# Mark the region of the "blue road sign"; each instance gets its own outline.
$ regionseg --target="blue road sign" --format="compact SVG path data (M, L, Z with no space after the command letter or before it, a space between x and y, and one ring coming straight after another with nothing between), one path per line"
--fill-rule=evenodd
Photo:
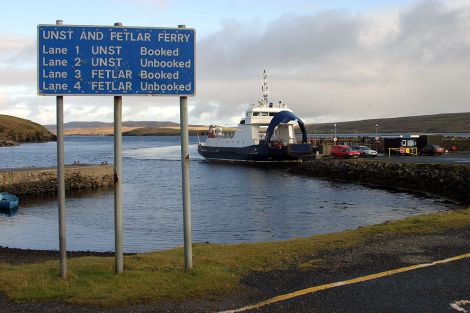
M145 28L123 27L80 26L38 25L38 95L193 95L195 91L195 30L184 28Z

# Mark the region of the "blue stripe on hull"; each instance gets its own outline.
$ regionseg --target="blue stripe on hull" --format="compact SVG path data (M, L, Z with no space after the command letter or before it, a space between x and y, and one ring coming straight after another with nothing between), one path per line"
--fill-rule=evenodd
M262 145L253 145L239 148L223 147L214 147L199 145L198 147L198 151L200 155L209 160L223 161L228 162L299 162L302 160L298 157L289 155L287 147L282 147L280 149Z

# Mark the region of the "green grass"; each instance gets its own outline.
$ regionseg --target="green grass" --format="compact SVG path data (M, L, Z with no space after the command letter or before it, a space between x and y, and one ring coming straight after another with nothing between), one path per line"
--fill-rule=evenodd
M164 251L126 256L124 260L125 270L121 275L113 275L114 257L85 257L68 260L69 266L69 275L67 280L63 280L58 277L58 260L35 264L15 265L0 262L0 291L15 301L28 300L60 300L72 303L114 306L137 303L158 303L166 301L181 301L185 299L197 299L216 300L243 290L239 280L250 271L265 271L295 267L301 270L308 270L321 264L321 259L304 258L322 251L327 251L359 245L365 241L374 239L379 235L407 235L427 233L437 233L451 229L457 229L470 226L470 208L462 210L418 216L372 226L362 227L356 230L276 242L232 245L196 244L193 248L194 270L183 271L183 249L179 248Z
M0 141L10 140L17 142L38 142L49 141L55 139L55 136L44 127L43 126L28 120L6 115L0 115Z

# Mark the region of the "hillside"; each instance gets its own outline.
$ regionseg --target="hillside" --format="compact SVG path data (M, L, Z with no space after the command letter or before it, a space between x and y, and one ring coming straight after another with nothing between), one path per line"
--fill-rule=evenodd
M110 127L100 127L78 128L70 128L64 129L64 134L67 136L106 136L113 135L114 133L114 129L111 125ZM137 128L139 127L129 127L123 126L122 129L123 132L129 131ZM52 131L55 132L55 129Z
M132 130L124 132L123 133L124 136L165 136L180 135L180 131L179 126L175 127L148 127L136 128ZM208 127L204 126L189 126L189 135L193 136L196 135L207 135Z
M105 122L93 121L89 122L75 121L64 123L64 129L81 129L92 128L96 129L101 128L113 128L113 122ZM166 121L124 121L122 124L123 127L137 128L138 127L175 127L180 125L177 123ZM55 132L56 128L56 124L52 124L48 125L44 125L48 130Z
M404 117L375 119L341 122L337 122L337 133L375 133L375 124L379 124L378 131L382 133L449 133L470 132L470 112L465 113L453 113ZM157 121L125 121L123 124L123 135L128 136L136 136L179 135L179 123L165 121L161 122ZM113 135L113 123L99 122L70 122L64 124L65 132L66 135ZM334 122L329 123L309 124L306 125L308 133L333 133ZM190 125L190 135L207 135L208 126ZM51 131L55 132L55 125L46 125Z
M381 133L408 133L412 132L421 133L449 133L470 132L470 112L465 113L451 113L431 115L413 116L405 117L374 119L343 122L337 122L336 127L337 133L367 133L374 133L376 130L376 124L378 124L378 131ZM334 128L333 123L328 123L310 124L306 125L307 133L332 133Z
M41 125L28 120L6 115L0 115L0 146L11 145L19 143L28 142L44 142L48 141L55 140L55 135L48 131L45 127Z

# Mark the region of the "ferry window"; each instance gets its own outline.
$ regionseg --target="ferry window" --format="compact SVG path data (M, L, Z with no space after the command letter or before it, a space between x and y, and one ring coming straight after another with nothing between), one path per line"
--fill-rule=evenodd
M259 116L259 112L255 112L254 111L253 116Z
M274 113L269 113L269 116L274 116L276 114Z
M263 112L262 111L261 116L268 116L268 113L267 112Z

